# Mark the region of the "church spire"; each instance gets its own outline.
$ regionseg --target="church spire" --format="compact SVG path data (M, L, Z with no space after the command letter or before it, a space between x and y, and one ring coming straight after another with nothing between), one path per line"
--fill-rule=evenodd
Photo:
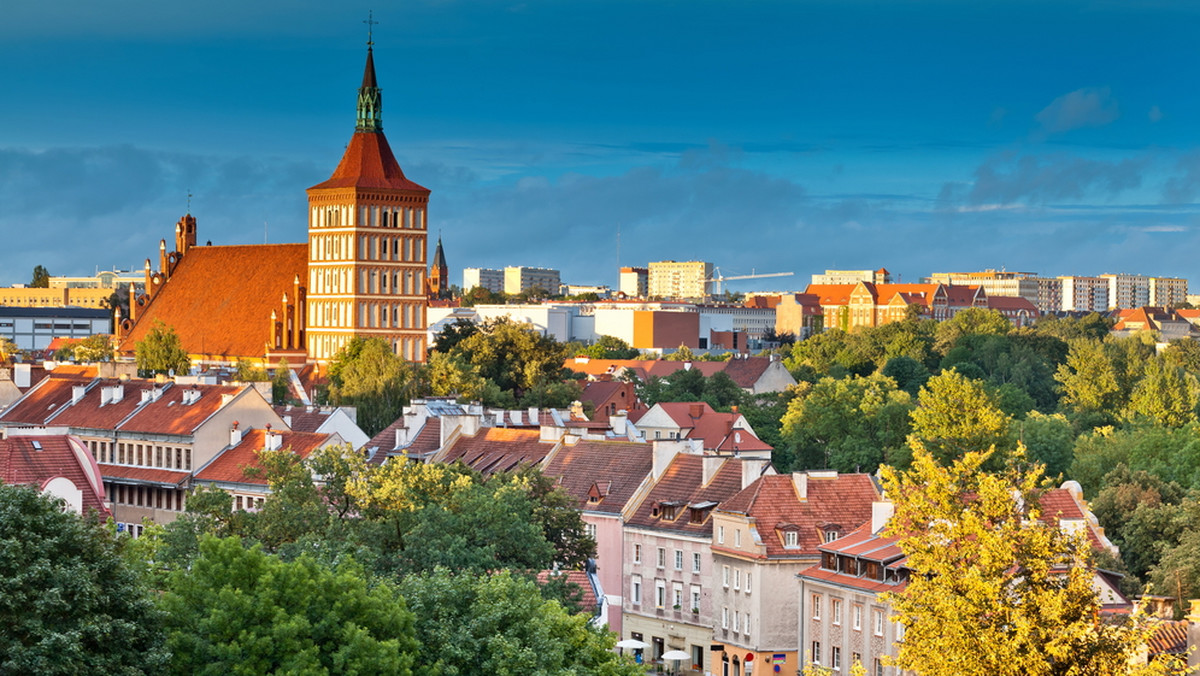
M365 132L379 132L383 131L382 122L382 100L381 91L377 85L373 57L372 27L376 23L369 14L369 19L363 23L368 23L368 49L362 85L358 90L356 131Z

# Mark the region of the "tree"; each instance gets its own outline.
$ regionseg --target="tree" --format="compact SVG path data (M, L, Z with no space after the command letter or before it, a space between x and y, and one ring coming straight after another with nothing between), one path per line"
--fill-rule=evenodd
M241 382L258 382L270 380L268 374L265 368L254 365L250 360L243 358L238 360L235 367L234 380Z
M564 345L526 325L514 322L505 317L483 323L478 332L460 342L454 351L479 369L479 374L497 385L500 389L511 392L518 400L529 389L561 379L566 353Z
M401 591L416 616L416 633L422 647L417 662L422 669L445 676L464 676L476 674L574 674L580 676L637 676L645 673L644 669L613 651L615 640L613 635L590 627L587 615L569 615L557 602L543 599L535 583L506 572L491 574L454 574L443 568L406 578L401 584Z
M431 348L431 352L449 353L461 342L479 331L478 325L469 319L460 317L453 322L445 325L435 337Z
M5 362L18 352L19 350L15 342L8 338L0 335L0 362Z
M33 268L32 277L28 287L32 288L49 288L50 274L46 268L41 265L38 265Z
M422 374L419 368L395 354L386 340L379 338L358 338L352 339L333 359L329 369L331 401L336 405L356 406L358 410L358 426L372 437L400 417L404 405L422 391Z
M1179 663L1161 662L1134 668L1129 662L1142 648L1153 629L1136 615L1132 623L1107 623L1100 619L1100 602L1092 586L1091 546L1083 534L1070 534L1039 518L1040 469L1010 469L996 475L982 470L990 452L968 452L945 466L921 446L914 445L912 470L901 474L886 466L882 471L885 491L893 499L895 513L884 532L897 538L912 572L903 591L883 595L905 630L895 665L922 674L986 674L998 676L1045 676L1075 674L1173 674Z
M38 494L32 487L0 485L0 598L0 672L52 674L111 672L128 674L155 673L167 658L159 628L162 616L156 609L142 579L121 553L122 543L93 518L64 512L61 501Z
M291 373L288 362L285 358L280 358L272 375L272 403L276 405L283 405L288 403L291 386Z
M1184 372L1182 368L1170 365L1163 358L1151 358L1146 364L1144 375L1133 389L1126 411L1126 417L1132 420L1145 419L1159 425L1177 428L1196 420L1197 390L1199 386L1195 377Z
M979 452L1006 445L1010 420L979 381L969 379L954 369L930 379L920 392L917 406L912 413L912 439L925 448L940 462L948 465L968 452Z
M1025 419L1011 421L1011 435L1024 445L1030 458L1044 466L1046 474L1052 478L1059 478L1066 474L1072 463L1075 438L1074 430L1068 419L1061 414L1044 414L1033 410Z
M997 310L972 307L957 313L951 318L937 325L934 351L944 355L956 344L961 337L969 335L1007 335L1012 329L1012 323Z
M439 351L430 352L428 363L428 373L432 394L436 396L456 396L466 401L482 399L486 382L479 374L479 369L468 362L464 356L456 352L452 353Z
M664 360L671 361L680 361L687 362L696 361L697 357L687 345L681 343L675 352L670 353L664 357Z
M462 307L472 307L476 305L501 304L505 302L506 298L505 294L501 292L494 292L479 286L470 289L462 295L461 300Z
M392 586L382 581L370 581L352 560L334 569L322 567L306 555L288 564L264 553L257 547L245 550L238 540L209 537L200 543L200 554L189 569L175 572L161 603L168 613L167 627L173 673L186 674L347 673L411 674L417 647L412 617Z
M842 379L822 378L806 396L793 399L782 419L782 440L795 451L800 468L833 468L843 472L873 472L904 440L909 431L909 414L913 407L908 394L896 388L894 381L882 375Z
M1055 376L1062 390L1061 405L1076 414L1092 416L1098 421L1111 421L1113 411L1117 411L1120 391L1113 362L1105 352L1102 343L1087 339L1074 339L1069 344L1069 350L1066 362L1058 367Z
M595 359L636 359L640 354L638 350L630 347L626 342L619 338L607 335L603 335L593 344L583 349L580 353Z
M138 370L145 374L165 374L172 372L180 374L187 373L190 369L190 360L173 328L157 320L142 339L135 344L135 358Z
M70 346L71 356L77 362L100 362L111 361L114 355L111 336L103 334L97 334L84 339Z

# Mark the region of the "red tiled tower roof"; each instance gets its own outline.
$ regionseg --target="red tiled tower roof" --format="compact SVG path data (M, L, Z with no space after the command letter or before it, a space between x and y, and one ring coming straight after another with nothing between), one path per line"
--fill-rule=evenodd
M428 194L429 190L406 178L383 133L355 131L339 164L329 179L308 189L311 190L349 188L376 189L395 189L417 191Z

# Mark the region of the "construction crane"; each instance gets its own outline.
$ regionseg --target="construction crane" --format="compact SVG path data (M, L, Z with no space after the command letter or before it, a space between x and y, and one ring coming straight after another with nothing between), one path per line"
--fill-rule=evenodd
M704 280L705 284L711 283L715 283L715 295L720 296L723 291L722 286L723 282L727 281L751 279L790 276L795 274L791 272L769 273L755 274L753 269L751 275L725 276L721 275L719 267L714 269L714 278Z

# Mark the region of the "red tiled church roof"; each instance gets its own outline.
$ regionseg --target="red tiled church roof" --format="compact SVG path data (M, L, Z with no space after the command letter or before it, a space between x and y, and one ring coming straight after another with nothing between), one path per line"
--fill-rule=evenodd
M174 329L184 350L190 354L258 358L265 354L270 333L270 312L281 313L284 293L294 304L294 280L298 275L302 285L307 283L308 244L301 243L231 246L196 246L189 249L171 276L147 308L141 309L135 325L119 346L122 352L133 352L136 345L158 321Z

